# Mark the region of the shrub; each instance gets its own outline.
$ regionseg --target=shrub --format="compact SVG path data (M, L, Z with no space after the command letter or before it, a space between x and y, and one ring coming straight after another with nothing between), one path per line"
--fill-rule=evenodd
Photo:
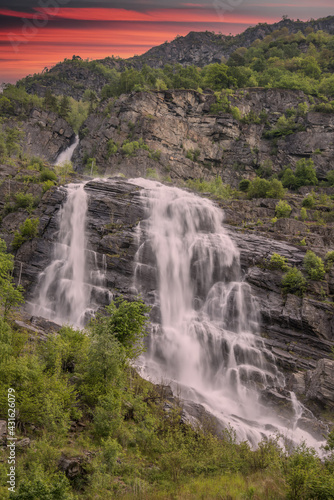
M276 269L284 271L287 271L289 268L287 261L287 259L279 254L275 253L271 256L271 258L269 264L269 268L272 269Z
M325 261L328 263L333 264L334 262L334 251L330 251L326 254L325 259Z
M308 208L313 208L315 204L316 201L314 196L313 194L309 194L304 198L302 202L302 206Z
M146 171L146 177L156 179L160 178L159 177L155 169L148 168Z
M280 199L284 197L285 193L285 192L284 188L280 180L275 179L270 180L270 184L269 188L267 192L267 197L269 198L273 198Z
M39 219L30 219L28 218L20 225L19 230L15 232L14 237L12 244L13 248L16 250L24 243L29 240L37 236L39 221Z
M290 216L292 210L290 205L285 201L284 200L280 200L276 206L275 209L275 213L277 217L282 218L286 218Z
M270 185L270 183L268 180L259 178L260 177L256 177L252 182L248 190L248 191L249 198L265 198L269 189Z
M313 280L321 280L323 279L325 275L325 271L324 264L321 258L317 256L314 252L308 250L304 258L304 265L307 272L309 278Z
M20 192L15 195L16 204L17 208L31 208L35 205L35 200L34 196L30 193L25 194L25 193Z
M57 182L57 176L54 171L47 169L43 169L40 175L40 181L43 182L48 181L52 181Z
M109 139L107 143L107 156L108 158L112 155L117 153L118 149L118 144L116 143L111 139Z
M251 184L251 181L248 179L242 179L239 184L239 190L243 192L246 192L249 188Z
M11 308L16 306L24 301L23 296L23 288L15 286L13 281L12 274L14 267L14 258L7 250L5 242L0 238L0 303L4 319L6 320ZM3 350L0 350L3 357ZM4 327L3 322L0 326ZM0 343L1 345L1 338Z
M268 180L262 178L256 177L252 182L248 190L248 194L249 198L282 198L285 193L282 183L276 179Z
M48 180L44 182L43 183L43 193L44 193L54 186L55 184L52 180Z
M302 221L305 221L307 218L307 211L305 207L302 207L300 211L300 217Z
M334 170L332 170L327 173L327 179L330 186L333 186L334 184Z
M285 295L289 293L294 294L298 296L302 296L305 292L306 288L306 280L301 272L296 267L292 267L294 268L289 269L287 273L283 275L281 283L283 291Z

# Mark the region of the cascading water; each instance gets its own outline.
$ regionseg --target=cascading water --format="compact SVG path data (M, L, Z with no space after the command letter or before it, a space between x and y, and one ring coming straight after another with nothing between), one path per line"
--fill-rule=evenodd
M87 195L84 188L84 184L69 184L67 188L67 198L60 212L60 223L58 240L55 246L53 261L40 276L38 285L39 295L33 308L33 314L42 316L60 323L67 323L82 327L92 315L99 306L109 304L112 297L111 293L105 288L106 261L103 255L102 262L98 263L98 254L88 249L85 230L87 207Z
M61 153L58 156L55 162L55 165L63 166L65 163L71 161L74 151L78 145L80 141L78 135L76 135L73 143Z
M157 382L166 381L180 391L182 397L202 404L226 425L230 424L235 430L239 440L247 439L255 446L263 437L278 433L294 441L307 440L308 444L316 445L315 439L297 427L297 422L285 423L260 400L259 393L267 387L283 388L285 384L284 375L277 369L274 357L265 347L259 333L257 308L248 284L241 281L241 275L238 250L222 226L222 212L211 201L176 188L166 187L156 182L134 178L131 182L145 188L142 192L142 198L147 210L148 218L139 225L135 278L136 288L147 298L151 298L152 316L157 318L152 330L142 373ZM293 403L296 409L296 399Z

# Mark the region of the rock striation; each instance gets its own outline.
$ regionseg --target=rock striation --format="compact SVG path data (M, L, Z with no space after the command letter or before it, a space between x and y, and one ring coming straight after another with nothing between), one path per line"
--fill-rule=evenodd
M333 115L311 111L298 118L296 132L274 140L267 137L266 132L274 128L279 118L288 109L295 109L304 102L310 109L311 101L301 90L249 88L236 91L230 98L230 105L238 107L241 117L265 115L265 120L248 123L236 119L229 113L212 111L217 103L217 97L210 91L199 92L187 90L136 92L103 103L97 111L89 116L80 131L81 142L74 155L73 160L77 170L82 172L86 159L95 157L99 172L111 175L120 172L126 175L144 175L150 168L168 179L212 179L218 175L227 183L236 188L241 178L253 179L258 168L269 167L272 173L278 173L287 165L295 166L296 162L302 158L312 158L319 178L323 180L332 168L334 156L334 120ZM122 146L125 142L143 141L147 147L129 153Z

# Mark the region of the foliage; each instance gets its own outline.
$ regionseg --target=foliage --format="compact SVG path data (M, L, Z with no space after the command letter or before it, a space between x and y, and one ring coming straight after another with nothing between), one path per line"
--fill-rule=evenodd
M308 250L304 258L304 265L307 272L308 277L313 280L321 280L323 279L325 275L325 271L324 264L321 258L317 256L314 252Z
M16 208L26 208L30 209L35 205L36 201L34 197L31 193L27 193L19 192L15 195L16 204Z
M188 150L186 154L186 158L187 158L195 162L197 162L200 155L200 151L197 147L195 150Z
M309 194L303 199L302 204L302 206L308 208L313 208L316 202L315 198L313 194Z
M276 206L275 209L275 213L278 218L285 218L290 216L292 210L290 205L284 200L280 200Z
M143 140L142 138L138 138L140 139L137 141L133 141L125 140L121 148L122 153L129 157L134 156L136 155L138 150L140 149L148 151L148 156L153 159L157 161L160 159L161 152L158 150L154 150L150 148L149 147Z
M239 183L239 190L243 192L249 191L248 190L251 184L251 181L248 179L242 179Z
M332 170L328 172L327 175L328 184L331 186L334 186L334 170ZM0 150L1 152L1 148L0 146Z
M220 199L228 199L232 198L234 193L230 185L224 184L221 177L217 177L211 181L206 181L197 179L193 180L188 180L186 183L187 187L196 191L202 192L209 193Z
M48 181L52 181L57 182L57 176L55 172L51 170L47 169L45 169L41 171L40 177L40 181L43 182Z
M275 253L271 256L271 258L269 262L269 268L272 269L276 269L284 271L286 271L290 268L289 267L287 263L287 259L279 254Z
M285 294L294 294L302 297L306 289L306 280L301 272L296 267L292 267L287 273L283 275L281 283L283 292Z
M279 199L284 197L285 191L282 184L279 180L275 179L269 180L263 179L257 176L251 183L248 189L248 195L250 199L255 198L275 198Z
M302 221L305 221L307 218L307 211L305 207L302 207L300 211L300 217Z
M12 244L12 248L16 250L21 247L23 243L37 236L39 223L39 219L31 219L27 218L19 227L19 231L15 231L13 240Z
M116 143L111 139L109 139L107 143L107 158L108 158L112 155L116 154L118 150L118 143Z
M6 246L5 242L0 238L0 300L1 308L3 312L3 316L5 321L11 309L16 306L23 302L23 288L20 286L16 287L13 280L12 273L14 266L14 260L11 254L7 253Z

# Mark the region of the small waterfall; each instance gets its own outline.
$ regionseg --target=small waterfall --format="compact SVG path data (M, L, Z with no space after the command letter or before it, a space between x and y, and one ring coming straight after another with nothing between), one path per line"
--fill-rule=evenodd
M57 160L56 158L55 165L63 166L66 162L72 161L71 160L74 152L80 141L78 135L76 135L74 141L71 145L58 155Z
M106 257L102 256L102 262L98 262L99 255L87 248L86 231L87 195L83 184L68 184L67 189L67 198L60 212L60 223L58 239L55 248L52 262L40 276L38 285L39 295L33 308L33 314L42 316L60 323L67 323L82 327L100 305L108 305L112 297L110 293L105 287L106 265Z
M179 189L164 186L156 182L134 178L131 182L143 187L142 199L147 211L147 219L140 223L138 233L138 249L136 257L135 286L151 303L154 322L142 371L143 375L159 383L163 381L180 391L183 398L202 404L226 425L232 425L239 440L249 440L254 447L263 437L277 433L295 441L305 440L315 445L315 439L297 427L292 431L286 419L278 417L273 409L260 398L261 391L271 388L278 392L285 387L285 378L277 368L274 356L266 348L259 334L258 310L249 285L242 281L238 250L222 226L222 212L211 201Z

